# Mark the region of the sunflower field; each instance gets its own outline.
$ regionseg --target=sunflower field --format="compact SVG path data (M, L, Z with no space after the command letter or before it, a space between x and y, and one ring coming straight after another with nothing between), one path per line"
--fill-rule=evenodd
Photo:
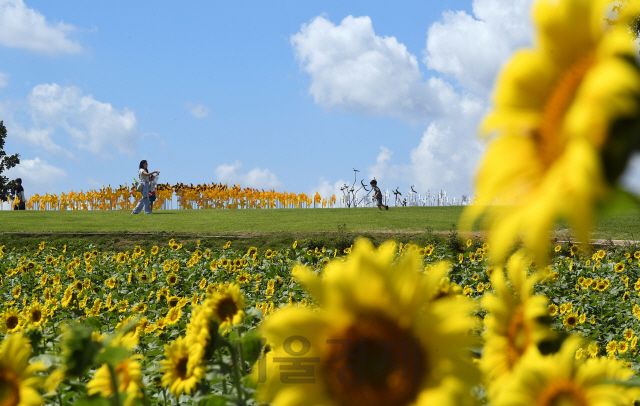
M624 189L620 181L633 153L640 151L640 77L639 42L640 0L535 0L533 6L534 45L516 52L497 78L492 107L479 127L488 144L475 181L476 202L464 209L460 224L468 231L481 221L484 239L424 246L388 241L377 246L363 238L347 248L292 246L280 249L238 251L229 244L188 249L174 239L146 251L139 246L124 252L100 252L92 246L74 252L42 242L36 247L0 249L0 405L80 404L85 405L270 405L381 406L395 405L590 406L639 404L640 248L636 241L624 246L592 247L588 242L598 210L624 207L638 210L640 199ZM550 236L558 220L565 220L578 242L553 246ZM189 204L210 204L196 196ZM228 209L239 202L221 199ZM107 207L107 198L95 203Z
M473 359L456 353L483 345L482 330L490 328L502 312L522 310L521 322L529 322L538 331L529 337L510 336L516 324L502 326L506 343L488 370L480 366L485 376L494 378L502 363L532 340L551 347L566 333L577 333L584 339L572 349L572 359L619 359L629 373L640 371L637 355L640 326L640 251L630 249L598 250L588 254L574 245L557 246L553 264L539 271L522 261L509 263L509 269L526 269L528 276L511 287L521 291L514 296L487 257L487 245L469 239L463 252L456 253L443 246L385 243L377 249L364 239L342 252L324 248L307 249L295 243L289 249L238 252L229 244L217 247L198 246L193 252L187 251L173 239L165 246L121 252L100 252L88 246L84 252L73 252L41 242L40 246L5 252L0 249L1 299L0 327L4 339L0 350L5 389L23 404L77 404L250 404L270 400L270 393L288 372L293 383L283 390L305 387L304 379L319 380L315 373L305 376L309 366L296 364L297 356L290 357L294 372L276 367L278 335L288 335L312 342L336 329L346 339L375 327L385 327L365 347L400 338L420 338L418 350L428 352L421 345L448 348L449 356L459 361L459 371L474 371ZM431 314L436 334L408 328L420 316L417 306L446 304L445 314ZM319 352L317 357L326 370L316 373L340 375L339 370L359 367L359 360L328 363L335 354ZM364 325L345 333L342 323L349 323L351 312L359 312ZM320 387L316 382L307 387L341 394L344 388ZM470 392L466 393L478 402L486 401L485 391ZM376 275L396 279L396 283L376 284ZM370 278L357 281L349 277L363 278L362 268L372 267ZM384 306L384 317L368 314L377 306ZM323 275L322 284L336 284L324 294L317 275ZM391 391L390 396L413 396L417 393ZM343 379L357 381L358 376L347 370ZM354 264L358 266L358 275L348 275ZM394 299L394 288L407 297ZM522 300L524 305L512 307L512 300ZM420 297L409 294L420 285ZM388 309L392 297L398 308ZM364 382L377 378L365 373ZM410 390L421 391L422 381ZM464 377L481 382L479 375ZM364 357L362 366L373 362ZM294 355L304 351L289 349ZM372 387L370 396L379 395Z

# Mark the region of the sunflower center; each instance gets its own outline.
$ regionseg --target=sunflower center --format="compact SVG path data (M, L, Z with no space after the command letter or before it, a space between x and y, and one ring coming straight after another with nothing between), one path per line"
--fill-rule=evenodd
M360 405L380 406L409 404L414 401L420 389L422 379L427 368L424 354L417 339L407 330L402 328L395 322L383 316L372 315L359 318L350 326L327 340L327 352L322 372L328 389L340 404L345 406Z
M564 380L560 381L554 382L544 388L538 399L537 406L587 406L587 401L582 390L573 382L569 380Z
M16 376L11 372L6 370L0 371L0 406L12 406L20 404L19 385Z
M238 309L235 301L230 297L225 297L218 302L217 308L216 312L219 320L226 320L232 318L237 313Z
M42 317L42 314L40 310L36 309L34 309L31 313L31 320L36 323L40 321Z
M188 356L187 356L179 358L175 365L175 369L176 373L179 377L179 378L183 380L187 378L187 372Z
M10 315L6 320L6 325L8 329L8 330L12 330L16 328L18 326L19 322L19 321L18 317L14 315Z
M529 326L524 321L524 311L522 307L518 307L511 318L506 334L508 342L507 357L510 367L512 368L525 351L531 341L531 332Z
M538 143L538 149L544 166L548 168L561 154L564 148L566 140L562 137L560 132L565 114L574 98L575 94L585 75L594 63L594 59L593 55L587 55L577 61L567 69L563 73L558 80L543 109L539 131L535 132Z

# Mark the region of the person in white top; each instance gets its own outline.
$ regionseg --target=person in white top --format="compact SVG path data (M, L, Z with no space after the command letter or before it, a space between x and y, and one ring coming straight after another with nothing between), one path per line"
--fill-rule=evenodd
M149 184L150 176L155 173L159 175L159 171L148 172L148 165L146 160L142 160L140 163L138 177L139 175L139 181L143 183L142 197L134 209L132 214L138 214L144 207L145 214L151 214L151 210L149 198Z

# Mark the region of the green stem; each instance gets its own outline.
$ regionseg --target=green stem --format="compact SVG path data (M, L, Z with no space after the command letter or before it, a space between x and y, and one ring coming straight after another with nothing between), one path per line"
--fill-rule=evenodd
M63 402L59 391L57 389L56 391L57 399L59 403L59 406L63 406Z
M236 388L238 400L240 404L245 403L243 402L242 389L240 378L238 356L237 352L235 348L232 344L225 340L225 346L230 350L232 359L233 369L233 373L234 383Z
M223 392L224 394L228 394L228 392L226 384L226 380L224 378L222 381ZM220 360L222 363L222 354L220 348L218 348L217 352Z
M113 398L112 402L113 406L120 406L120 402L119 395L117 379L116 377L114 368L109 364L106 364L108 367L110 373L112 388L113 386Z
M145 406L149 406L148 399L146 393L146 392L143 387L142 389L143 399L143 405Z
M166 392L166 388L163 388L162 395L163 393L163 400L164 406L167 406Z

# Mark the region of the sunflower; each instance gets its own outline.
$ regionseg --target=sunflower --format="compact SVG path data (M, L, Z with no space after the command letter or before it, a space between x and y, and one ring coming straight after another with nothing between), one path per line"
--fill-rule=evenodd
M73 290L73 286L69 285L66 289L63 296L62 303L63 308L65 308L69 306L71 302L74 298L75 294Z
M607 354L614 354L616 351L618 347L618 345L617 341L613 340L607 344L606 349Z
M73 285L74 289L79 293L77 294L81 294L84 288L84 285L82 281L77 280L73 282Z
M125 401L125 406L133 405L140 388L145 387L142 381L141 366L138 360L145 358L140 354L134 354L119 363L115 366L114 371L119 393L127 393L127 398ZM104 363L95 373L93 378L86 384L87 394L90 396L97 394L103 397L113 397L114 391L111 374L108 366Z
M491 404L497 406L527 406L531 405L548 406L563 404L572 405L588 406L631 405L640 393L640 389L613 384L614 381L625 381L635 373L631 370L627 369L622 362L612 361L605 359L590 359L585 362L575 360L576 349L579 345L579 339L572 338L566 341L559 352L551 356L543 356L535 349L528 351L519 367L514 372L513 379L508 382Z
M250 257L257 253L258 251L256 247L250 247L246 255Z
M617 346L617 350L619 354L623 354L627 352L629 348L629 343L626 341L620 341Z
M12 295L14 299L15 299L19 298L21 294L21 290L22 290L20 285L16 285L12 290Z
M566 314L564 319L563 321L563 325L568 329L572 329L576 327L578 323L578 316L571 312Z
M625 267L625 266L624 262L620 262L615 264L614 269L616 273L620 273L624 271Z
M35 373L46 369L42 362L28 363L31 356L31 346L29 340L24 337L20 334L15 334L7 337L0 345L0 404L5 405L34 406L42 404L43 401L38 391L40 380Z
M211 295L209 305L212 308L215 319L220 323L220 327L232 326L241 323L245 314L243 310L245 306L244 298L241 293L239 285L235 284L231 284L227 286L220 284L218 287L218 291Z
M165 318L166 324L168 325L172 325L176 323L180 320L182 315L182 308L177 306L170 309Z
M336 261L328 265L321 280L308 268L299 267L297 278L315 298L320 306L316 311L299 307L287 307L271 315L262 323L261 330L272 350L266 354L265 382L259 385L256 399L260 402L272 402L273 406L293 404L354 405L393 405L462 403L467 381L472 382L477 378L473 365L463 351L474 342L469 333L474 323L468 316L469 302L463 298L446 298L432 302L428 300L438 287L426 284L426 277L417 272L421 267L417 253L410 251L396 262L393 244L386 243L376 250L368 240L358 240L347 262ZM298 356L321 362L307 369L307 374L294 376L279 369L278 358L297 360ZM357 357L359 351L366 351L367 357ZM259 377L258 367L253 371Z
M176 274L174 273L172 273L168 275L166 279L168 285L173 286L178 282L178 278Z
M161 366L160 372L164 373L162 377L162 385L169 388L170 392L178 398L183 392L190 395L204 376L204 369L201 363L201 359L194 353L190 353L186 340L182 337L178 337L175 341L170 344L165 345L164 355L165 360L160 361Z
M153 255L157 255L159 251L159 248L157 246L153 246L151 250L151 254Z
M167 297L167 304L169 308L172 308L178 306L180 299L179 297L174 295L175 296Z
M596 358L598 355L599 350L599 346L597 342L592 342L588 345L587 349L588 353L591 358Z
M622 172L633 149L630 134L625 134L615 125L623 120L635 120L639 114L640 74L635 62L636 51L634 41L623 22L610 29L602 24L611 0L540 0L535 3L533 14L537 32L536 47L518 51L507 64L498 78L494 95L494 107L481 125L481 133L497 135L489 145L476 176L477 204L465 209L463 224L468 229L484 212L491 233L489 237L493 259L501 263L520 233L525 244L540 264L547 258L548 233L557 217L567 218L580 241L587 241L592 222L594 206L608 197L612 184ZM627 6L622 20L632 20L638 12L638 3ZM515 205L488 205L496 201Z
M46 317L45 317L47 313L47 309L42 307L38 302L34 302L26 311L26 320L30 326L34 327L38 327L47 321Z
M105 280L105 285L110 289L114 289L116 282L115 277L112 277Z
M19 312L16 308L7 308L0 316L0 330L5 333L11 333L19 331L22 326L23 322L22 317Z
M495 290L495 295L485 295L482 302L484 307L491 316L485 322L486 327L484 335L485 344L480 364L488 386L488 391L491 397L499 390L511 374L528 348L535 346L544 340L551 337L553 333L539 320L548 314L547 298L540 295L533 295L533 287L537 280L533 277L527 277L526 260L517 252L509 260L507 266L508 277L510 285L506 281L502 271L497 270L492 273L491 280ZM559 307L567 310L568 305L564 304Z

